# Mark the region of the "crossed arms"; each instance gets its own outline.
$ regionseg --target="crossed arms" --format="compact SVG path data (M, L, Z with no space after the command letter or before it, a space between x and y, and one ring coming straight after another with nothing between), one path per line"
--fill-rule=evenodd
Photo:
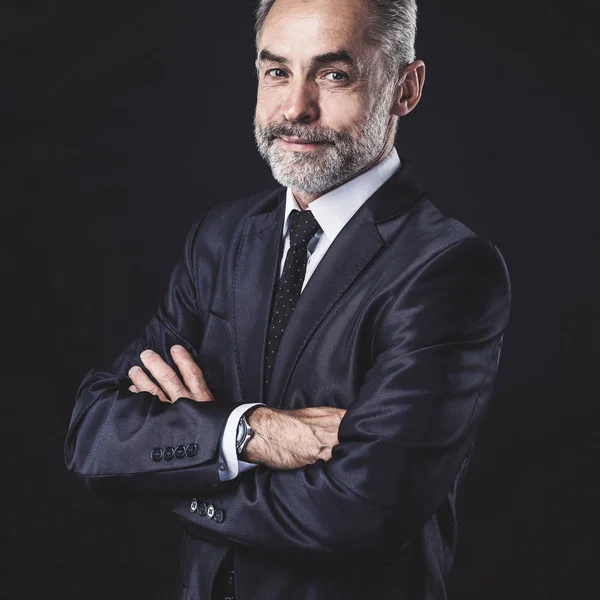
M390 546L402 549L434 514L450 490L473 439L492 390L509 309L509 284L503 261L491 244L471 237L441 251L403 285L379 317L372 364L366 368L358 393L339 423L335 445L332 441L335 426L311 428L301 417L298 438L309 447L295 465L288 463L284 435L279 453L251 442L248 459L264 463L229 482L220 483L217 465L219 439L223 425L235 405L212 399L199 369L191 379L180 371L192 368L195 347L203 325L197 302L190 240L187 256L174 271L167 297L144 332L106 372L90 371L80 388L65 447L67 467L84 477L90 487L157 493L174 498L174 511L200 537L225 545L237 545L313 558L374 560ZM171 404L145 388L149 383L129 371L144 350L154 351L148 356L181 373L178 384L171 374L171 385L185 385L186 393ZM168 464L150 460L151 448L194 443L198 449L194 455ZM191 495L224 508L228 517L221 523L200 517L188 510ZM261 430L259 415L265 416L264 431L281 416L259 409L251 423ZM314 461L318 444L323 459L328 457L323 447L331 447L331 459ZM187 351L178 357L172 346L183 346ZM329 432L321 442L317 430Z
M256 409L249 417L249 422L255 433L245 449L242 458L251 463L260 464L273 469L296 469L315 462L319 459L327 460L331 457L332 447L338 443L337 436L340 421L347 410L330 407L314 407L292 410L276 410L264 406ZM158 397L161 402L172 403L183 397L199 402L214 401L214 397L208 387L201 369L183 346L174 345L169 352L182 378L157 353L146 349L139 358L155 381L153 381L140 366L134 366L127 372L133 384L128 388L132 393L146 392Z

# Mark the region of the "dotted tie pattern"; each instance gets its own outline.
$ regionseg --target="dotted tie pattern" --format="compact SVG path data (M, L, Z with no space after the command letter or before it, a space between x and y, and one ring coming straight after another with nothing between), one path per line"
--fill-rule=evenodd
M290 231L290 247L287 253L282 274L278 283L269 326L265 359L265 391L268 386L272 369L284 329L295 307L301 292L305 276L308 257L307 252L308 243L320 228L314 216L309 210L301 211L293 209L289 215Z

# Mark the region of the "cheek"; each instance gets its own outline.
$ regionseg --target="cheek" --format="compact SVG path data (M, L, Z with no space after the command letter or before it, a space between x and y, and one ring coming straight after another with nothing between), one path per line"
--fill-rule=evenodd
M321 115L322 121L330 127L339 130L345 130L354 128L366 122L368 118L369 112L368 104L360 94L351 94L334 91L321 95Z
M257 95L257 100L255 113L257 122L261 124L264 124L273 119L273 118L277 112L280 102L277 94L272 91L259 89Z

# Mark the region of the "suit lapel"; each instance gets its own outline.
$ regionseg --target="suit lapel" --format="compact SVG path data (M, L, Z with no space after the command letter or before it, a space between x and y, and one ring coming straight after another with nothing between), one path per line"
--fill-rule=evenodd
M384 244L372 220L370 212L359 210L338 235L315 270L299 298L294 311L290 317L283 334L272 371L272 381L270 382L266 404L270 406L280 406L289 378L304 347L317 327L338 299L367 265L370 260Z
M302 351L316 329L327 314L356 278L361 274L390 237L397 231L399 222L393 218L403 215L412 208L425 193L413 178L412 166L402 158L402 167L366 201L339 233L315 270L300 296L283 334L274 365L266 402L267 406L281 406L289 380Z
M424 193L413 181L411 169L404 159L402 168L361 207L339 233L315 270L302 293L284 331L275 362L267 397L263 397L264 357L270 309L281 259L283 219L285 206L285 189L280 192L277 205L269 212L249 217L246 221L236 264L233 288L233 325L243 402L261 401L270 406L280 406L290 377L303 349L315 330L337 301L385 244L384 239L394 235L396 228L391 221L383 226L379 224L407 212Z

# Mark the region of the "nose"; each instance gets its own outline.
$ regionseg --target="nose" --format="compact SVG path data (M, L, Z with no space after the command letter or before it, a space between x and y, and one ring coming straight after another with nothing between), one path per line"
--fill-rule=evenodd
M291 83L288 88L288 93L283 103L282 108L283 117L288 121L295 122L311 122L319 118L318 99L318 90L310 82L296 81Z

